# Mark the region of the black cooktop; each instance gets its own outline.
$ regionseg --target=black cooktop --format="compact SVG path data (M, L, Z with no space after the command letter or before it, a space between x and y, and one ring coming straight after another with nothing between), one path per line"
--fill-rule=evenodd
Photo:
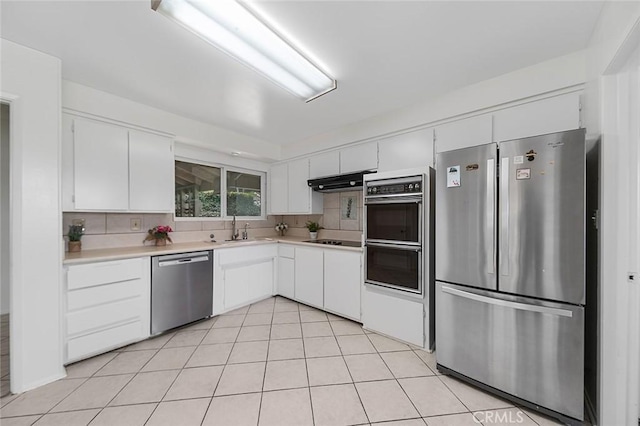
M337 240L325 239L319 239L315 240L308 240L303 242L305 242L319 244L336 246L359 247L361 247L361 243L356 241Z

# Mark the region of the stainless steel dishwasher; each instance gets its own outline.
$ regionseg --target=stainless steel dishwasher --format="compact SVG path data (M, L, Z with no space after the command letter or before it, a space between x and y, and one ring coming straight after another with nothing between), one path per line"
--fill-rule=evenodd
M213 261L212 250L152 257L151 310L151 334L153 335L212 315L213 281Z

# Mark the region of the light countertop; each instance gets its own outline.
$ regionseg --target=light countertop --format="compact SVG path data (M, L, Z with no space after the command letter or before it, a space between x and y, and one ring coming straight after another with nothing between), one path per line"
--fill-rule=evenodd
M110 260L114 260L141 257L188 252L249 246L276 243L281 243L301 245L319 248L323 248L361 252L362 247L333 246L304 242L309 238L299 237L286 237L281 237L259 238L247 240L239 240L234 242L228 241L224 241L213 243L204 241L200 242L177 243L159 247L151 245L128 247L86 250L72 253L66 252L63 264L68 265Z

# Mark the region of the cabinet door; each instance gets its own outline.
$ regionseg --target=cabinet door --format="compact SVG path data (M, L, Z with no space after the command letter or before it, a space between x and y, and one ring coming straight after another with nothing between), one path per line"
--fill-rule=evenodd
M580 128L580 96L577 92L563 95L537 101L498 111L494 113L494 141L498 142L576 129Z
M295 298L299 301L319 308L323 308L323 279L323 250L317 249L296 248L295 253Z
M238 266L240 267L231 267L224 269L224 304L223 308L225 311L235 307L244 305L249 299L249 277L246 267Z
M434 128L429 128L396 136L379 141L379 161L378 172L399 170L408 168L429 167L434 166L434 161L433 154L434 150L433 139Z
M359 171L377 169L378 167L378 145L376 141L344 149L340 151L340 173L358 172Z
M67 114L62 114L61 127L62 144L61 147L61 186L62 208L63 212L75 210L74 199L74 148L73 117Z
M456 121L451 123L440 126L435 129L436 149L438 153L491 143L493 138L492 121L492 117L489 113L484 115Z
M278 294L291 299L295 298L294 286L295 280L294 272L295 270L294 259L280 257L278 260Z
M135 211L153 211L172 212L174 207L174 166L173 141L169 138L149 133L135 131L129 131L129 209Z
M252 301L271 296L273 293L273 259L272 259L245 267L248 281L248 301Z
M90 120L76 118L74 122L74 204L75 210L127 210L129 198L128 154L128 138L127 129Z
M299 160L291 161L288 165L288 209L289 213L310 213L310 204L311 190L306 182L309 178L309 159Z
M324 251L324 308L328 310L352 319L360 321L361 303L361 253L341 251L329 249Z
M332 151L327 153L317 155L310 158L310 169L309 178L312 179L340 174L340 160L339 151Z
M268 210L271 214L288 213L288 164L284 163L272 166L271 167L269 172L268 187L269 199Z

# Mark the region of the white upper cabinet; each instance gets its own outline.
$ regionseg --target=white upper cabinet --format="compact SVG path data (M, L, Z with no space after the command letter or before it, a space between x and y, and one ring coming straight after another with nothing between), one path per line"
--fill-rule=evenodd
M366 170L374 170L378 168L378 146L377 142L371 142L347 148L340 151L340 173L344 174L345 173L356 172Z
M136 131L129 131L129 209L133 211L174 211L174 165L173 142L170 138L148 133Z
M497 142L576 129L580 128L580 93L569 93L501 110L494 113L494 141Z
M173 142L171 138L94 120L63 114L62 123L62 201L63 211L103 211L174 212L174 163Z
M289 162L288 165L289 169L288 178L288 191L289 196L288 203L288 213L306 213L310 211L310 193L311 191L307 183L309 176L309 159L302 159Z
M435 143L437 152L442 152L455 150L469 147L482 145L491 143L493 141L492 122L492 117L490 113L461 120L446 124L435 128Z
M309 176L309 159L296 160L271 166L268 179L268 192L269 196L268 211L269 214L321 214L323 211L323 198L321 193L315 192L310 189L307 183Z
M268 189L269 197L268 210L270 214L288 212L288 164L282 163L270 167L268 182Z
M411 168L433 166L433 153L434 149L433 140L434 129L430 128L399 135L378 141L379 151L379 163L378 172L406 169Z
M316 155L310 158L310 168L309 179L311 179L328 176L337 175L340 173L340 156L339 151L331 151L323 154Z
M128 158L128 134L127 129L121 127L95 121L76 118L72 126L73 140L74 195L72 199L76 210L127 210L129 201Z

